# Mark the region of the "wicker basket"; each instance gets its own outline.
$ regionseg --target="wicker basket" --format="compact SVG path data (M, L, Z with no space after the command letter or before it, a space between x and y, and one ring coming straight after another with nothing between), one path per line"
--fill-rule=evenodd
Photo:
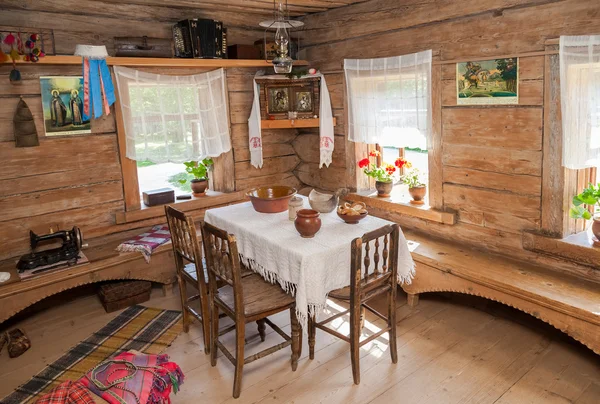
M147 281L139 281L135 281L113 282L102 285L99 289L98 294L103 306L108 313L128 307L132 305L138 304L149 300L151 292L151 282Z

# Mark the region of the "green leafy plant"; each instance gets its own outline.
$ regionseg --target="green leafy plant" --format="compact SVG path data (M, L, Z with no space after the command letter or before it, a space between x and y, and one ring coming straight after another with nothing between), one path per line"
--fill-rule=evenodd
M409 188L414 188L426 185L420 180L420 172L417 168L413 168L406 174L401 177L402 182L407 185L408 185Z
M592 206L596 207L600 207L600 184L594 185L590 183L580 194L574 196L572 202L574 206L570 209L569 213L571 218L588 220L592 218L592 214L584 205Z
M209 167L213 166L213 159L207 158L200 161L191 161L182 163L186 166L185 171L190 174L196 179L201 180L208 180L208 173ZM189 180L184 178L179 180L179 183L184 184Z

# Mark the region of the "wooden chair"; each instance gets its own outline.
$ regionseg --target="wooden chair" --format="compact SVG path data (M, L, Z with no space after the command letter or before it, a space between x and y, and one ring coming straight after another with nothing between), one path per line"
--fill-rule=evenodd
M171 235L178 283L180 291L183 317L183 331L188 332L191 321L194 317L201 322L204 345L204 351L207 355L210 351L210 318L207 277L205 271L202 258L202 250L199 243L193 218L170 206L165 206L165 211ZM192 285L199 292L195 295L188 296L186 284ZM200 313L189 304L197 300L200 304Z
M301 351L301 331L295 312L295 301L293 297L285 293L279 286L268 283L255 274L242 278L241 267L235 237L207 223L202 224L202 234L208 272L210 301L212 313L211 320L211 365L216 366L217 354L219 348L235 367L233 397L238 398L240 394L243 366L286 347L291 345L292 349L291 363L293 372L296 370ZM265 340L265 324L267 324L286 341L248 357L244 359L245 324L255 321L258 323L258 330L262 341ZM287 335L276 325L270 321L267 317L286 310L290 310L291 326L291 336ZM234 330L236 334L236 353L235 358L219 340L219 336ZM219 311L223 312L234 321L234 324L219 331ZM217 287L219 281L226 283L222 288Z
M315 333L317 328L327 332L350 343L353 378L356 385L360 383L359 351L360 347L385 333L389 331L389 345L392 362L397 364L396 327L395 302L396 298L399 227L396 223L367 233L351 242L351 285L347 287L330 292L328 296L349 301L350 305L349 309L328 318L320 322L316 322L315 318L309 318L309 358L314 360ZM362 321L364 317L364 308L386 321L386 326L379 331L361 341ZM350 337L345 336L325 326L329 322L350 312ZM386 316L368 305L368 301L384 293L388 296L388 312ZM371 269L371 255L374 265ZM365 255L363 260L363 246L365 250Z

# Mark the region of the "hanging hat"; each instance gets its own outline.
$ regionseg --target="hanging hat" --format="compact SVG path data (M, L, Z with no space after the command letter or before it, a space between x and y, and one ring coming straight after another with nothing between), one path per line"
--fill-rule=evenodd
M104 59L108 57L108 53L106 47L106 46L81 45L76 45L75 51L74 55L89 59Z
M13 123L16 147L29 147L38 146L39 142L36 128L33 116L25 101L21 98L19 102L14 116Z

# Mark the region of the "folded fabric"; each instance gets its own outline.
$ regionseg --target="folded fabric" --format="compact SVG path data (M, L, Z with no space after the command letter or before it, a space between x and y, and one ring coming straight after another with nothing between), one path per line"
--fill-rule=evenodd
M155 226L148 232L143 233L119 245L115 251L126 252L138 251L142 253L146 262L150 262L151 255L154 249L163 244L170 241L171 237L168 226L169 225L159 225Z
M72 381L65 381L38 400L35 404L94 404L95 402L90 392L84 384L79 381L74 382Z
M171 404L170 395L172 389L176 394L183 381L184 376L179 366L173 362L169 362L169 358L167 354L157 355L148 355L140 353L125 352L96 366L83 377L80 381L93 392L111 404Z

